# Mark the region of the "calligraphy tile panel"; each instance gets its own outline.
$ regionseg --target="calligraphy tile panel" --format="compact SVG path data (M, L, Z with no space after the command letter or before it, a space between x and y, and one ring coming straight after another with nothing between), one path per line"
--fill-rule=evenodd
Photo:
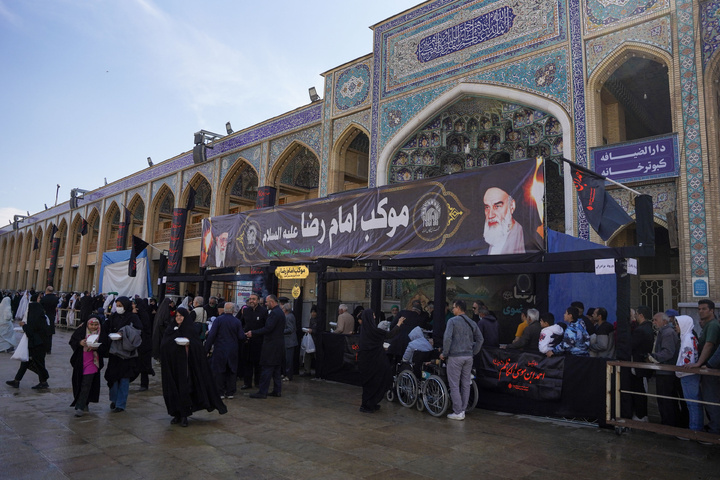
M635 42L655 46L671 54L673 53L671 17L666 16L626 29L595 38L587 41L585 47L587 72L587 76L590 77L598 65L626 42Z
M583 0L584 5L584 25L586 33L593 33L612 26L615 26L670 7L670 0Z
M413 19L394 28L385 28L382 34L381 93L382 98L403 93L415 88L476 69L483 64L494 63L520 52L525 53L567 40L565 2L561 0L537 0L532 2L467 0L450 3L438 2L430 4L438 8L426 13L421 9L413 11Z
M703 62L703 68L706 68L715 53L720 45L720 2L716 1L709 1L700 5L700 15Z

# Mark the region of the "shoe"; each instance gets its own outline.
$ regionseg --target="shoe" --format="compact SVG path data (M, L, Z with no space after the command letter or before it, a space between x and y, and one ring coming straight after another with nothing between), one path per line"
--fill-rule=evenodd
M16 380L8 380L10 381L6 381L6 384L14 388L19 388L20 384L20 382Z
M709 446L714 444L711 442L704 441L698 440L697 442L702 445Z
M684 441L689 441L689 438L684 437L680 436L675 436L676 439Z
M36 385L30 388L37 390L40 390L49 388L49 386L47 382L41 382Z
M640 418L635 415L633 415L632 418L632 420L642 422L649 422L648 416L643 416L645 417Z
M226 398L225 395L220 395L220 399L225 399Z
M138 392L141 392L148 391L149 388L146 386L141 386L138 390Z
M379 405L375 405L374 410L375 411L379 411L381 408L381 406Z
M181 427L188 427L188 421L187 417L182 417L180 423Z
M255 399L264 399L268 396L258 393L253 393L255 394L250 394L249 397Z
M75 417L80 417L84 416L85 411L78 409L76 409L75 412Z
M252 388L251 386L247 385L242 385L240 388L240 390L246 390Z
M115 408L115 409L111 411L114 413L119 413L124 412L124 409L120 408Z
M371 409L364 406L361 406L359 409L360 412L365 413L373 413L376 411L373 409Z
M272 392L268 394L268 396L275 397L281 397L281 393L273 392Z
M178 416L176 416L171 419L170 424L173 425L180 423L180 417Z
M233 395L229 395L225 398L230 399L234 399L234 396Z
M110 410L115 410L116 406L116 403L115 402L111 402L110 406Z
M447 415L447 417L448 419L461 421L465 419L465 415L463 411L462 413L458 414L452 413Z

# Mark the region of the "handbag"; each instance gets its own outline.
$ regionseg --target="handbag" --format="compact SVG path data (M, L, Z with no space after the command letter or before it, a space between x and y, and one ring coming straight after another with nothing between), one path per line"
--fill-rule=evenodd
M27 336L24 332L23 335L11 358L23 362L29 361L29 353L28 340Z

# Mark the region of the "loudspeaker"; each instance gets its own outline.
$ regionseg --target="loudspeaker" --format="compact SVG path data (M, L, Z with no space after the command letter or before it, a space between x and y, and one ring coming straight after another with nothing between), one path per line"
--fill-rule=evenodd
M206 146L203 144L198 144L193 149L193 160L194 164L199 164L203 163L207 161Z
M194 144L196 145L204 143L204 136L203 134L198 132L194 134Z
M535 291L535 285L534 276L531 274L521 274L516 277L515 286L517 293L529 295L534 295Z

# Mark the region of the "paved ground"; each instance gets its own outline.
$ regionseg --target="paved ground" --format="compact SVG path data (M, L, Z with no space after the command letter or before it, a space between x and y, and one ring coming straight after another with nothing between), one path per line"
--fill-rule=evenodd
M133 384L126 413L110 413L108 401L91 405L91 414L75 419L71 404L69 332L59 332L54 339L53 353L48 359L50 390L41 393L29 389L38 379L29 371L18 390L5 385L3 380L12 379L19 363L0 353L0 479L131 479L212 478L363 479L462 478L583 480L588 479L720 479L720 448L644 432L616 436L613 431L543 419L502 414L478 409L462 422L455 422L385 402L378 414L359 413L360 388L341 384L299 378L284 387L283 397L254 400L242 395L228 402L229 414L200 412L191 418L188 429L170 425L164 406L158 377L152 378L150 391L139 393ZM104 385L100 396L107 399L107 389Z

